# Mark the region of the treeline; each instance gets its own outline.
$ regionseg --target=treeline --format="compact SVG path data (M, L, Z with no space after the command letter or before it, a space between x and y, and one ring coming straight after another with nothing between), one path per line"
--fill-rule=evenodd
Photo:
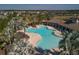
M59 14L64 13L66 14L69 13L69 14L71 13L75 14L73 13L79 14L79 10L4 10L0 10L0 12L23 12L27 13L34 12L38 12L39 11L41 14L42 12L49 13L61 13Z
M7 15L7 17L5 18L0 18L0 32L2 32L4 28L8 25L8 22L12 19L12 15Z

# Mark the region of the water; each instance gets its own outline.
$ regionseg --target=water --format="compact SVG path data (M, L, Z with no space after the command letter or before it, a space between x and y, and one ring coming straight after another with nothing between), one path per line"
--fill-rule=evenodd
M42 26L39 28L31 28L25 29L29 32L31 32L40 34L42 37L42 39L38 42L37 43L37 47L39 47L43 49L46 49L57 48L60 40L61 38L54 35L54 30L51 30L46 27L46 26Z

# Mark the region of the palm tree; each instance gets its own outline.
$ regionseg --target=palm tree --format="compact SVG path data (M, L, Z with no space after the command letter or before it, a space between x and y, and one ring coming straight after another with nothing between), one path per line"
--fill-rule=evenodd
M63 38L64 39L59 42L59 47L64 49L65 53L68 54L73 54L75 53L73 52L78 50L79 46L78 48L79 44L79 40L78 42L79 38L79 32L75 31L70 32L72 33L66 33L65 37ZM77 50L76 50L76 49L77 49Z

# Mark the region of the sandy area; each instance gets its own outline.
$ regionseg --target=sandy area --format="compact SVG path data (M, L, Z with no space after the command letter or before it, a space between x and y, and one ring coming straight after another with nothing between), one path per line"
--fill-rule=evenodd
M36 33L30 33L26 32L25 34L29 35L30 36L29 40L30 44L33 44L31 45L36 46L36 43L43 38L38 34Z
M24 30L19 30L16 32L23 32L29 36L30 38L29 39L29 43L33 45L34 46L36 46L36 44L40 39L41 41L41 37L42 38L39 34L35 33L24 32Z

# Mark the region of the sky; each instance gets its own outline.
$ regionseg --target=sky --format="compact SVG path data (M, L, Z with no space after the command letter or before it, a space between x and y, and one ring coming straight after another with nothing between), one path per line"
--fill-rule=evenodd
M0 4L0 10L3 9L4 10L5 9L9 10L10 9L14 9L19 10L17 9L28 10L79 10L79 4Z

